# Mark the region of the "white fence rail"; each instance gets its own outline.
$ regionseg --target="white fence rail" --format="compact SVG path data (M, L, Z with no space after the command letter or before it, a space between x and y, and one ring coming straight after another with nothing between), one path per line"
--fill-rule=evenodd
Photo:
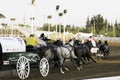
M120 41L120 37L93 37L97 40L101 40L106 41L104 40L111 41Z
M120 42L120 37L94 37L96 41L97 40L105 41L105 40L114 42L117 41L115 42ZM88 39L90 37L80 36L78 37L77 38L77 39L84 40Z

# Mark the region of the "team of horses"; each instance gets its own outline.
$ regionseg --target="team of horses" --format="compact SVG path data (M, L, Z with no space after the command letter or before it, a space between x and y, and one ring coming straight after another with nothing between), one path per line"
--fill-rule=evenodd
M109 54L109 46L108 46L106 41L105 43L107 44L99 44L99 48L98 46L94 47L90 46L91 42L90 44L90 41L87 41L83 43L82 43L78 40L72 39L67 42L68 43L63 44L62 41L58 40L57 40L51 44L46 46L41 46L41 47L37 49L38 54L41 58L44 57L48 59L49 63L55 65L56 63L58 67L59 65L60 71L63 75L64 74L66 73L62 70L64 69L68 71L70 70L64 65L64 64L67 58L68 59L73 63L73 67L74 66L79 70L83 69L82 64L90 63L92 61L96 63L98 62L92 58L91 54L93 54L91 50L91 49L95 50L93 52L97 55L99 54L104 56L108 56ZM31 46L27 47L28 52L31 48L29 47Z

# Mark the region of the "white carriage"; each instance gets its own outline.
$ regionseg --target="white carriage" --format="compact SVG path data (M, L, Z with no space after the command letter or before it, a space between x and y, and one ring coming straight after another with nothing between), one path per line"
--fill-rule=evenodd
M49 64L47 59L45 58L40 58L38 54L34 51L27 52L26 50L26 46L24 40L20 38L16 37L0 37L0 66L14 66L14 67L17 72L18 77L23 80L27 78L29 76L30 70L30 65L34 64L38 64L40 72L43 77L46 77L48 75L49 71Z

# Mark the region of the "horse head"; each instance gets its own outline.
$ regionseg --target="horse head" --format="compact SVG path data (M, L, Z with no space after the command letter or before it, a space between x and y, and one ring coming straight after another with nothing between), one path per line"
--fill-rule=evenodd
M81 46L82 44L83 43L79 40L75 40L74 43L75 46Z
M60 46L64 45L62 44L64 43L60 40L55 40L57 41L53 42L53 45Z
M70 39L67 44L72 45L70 46L74 46L75 40L76 39Z

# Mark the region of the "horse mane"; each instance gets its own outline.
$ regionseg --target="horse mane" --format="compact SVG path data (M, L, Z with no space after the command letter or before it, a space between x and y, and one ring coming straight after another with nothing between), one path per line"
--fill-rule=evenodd
M67 44L71 45L69 46L74 46L74 39L70 39Z

